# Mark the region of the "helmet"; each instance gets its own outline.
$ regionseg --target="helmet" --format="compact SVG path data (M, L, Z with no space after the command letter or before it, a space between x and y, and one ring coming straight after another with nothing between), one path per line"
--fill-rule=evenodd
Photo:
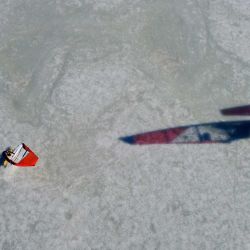
M12 155L14 150L10 147L6 150L6 155L9 156L11 156Z

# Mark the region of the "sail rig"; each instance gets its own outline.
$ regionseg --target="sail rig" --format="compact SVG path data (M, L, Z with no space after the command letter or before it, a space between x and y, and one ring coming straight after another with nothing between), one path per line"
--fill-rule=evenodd
M11 154L11 155L8 154L8 150L4 152L4 156L7 161L11 164L20 167L34 167L36 164L39 158L38 157L28 146L23 143L22 143L15 148Z

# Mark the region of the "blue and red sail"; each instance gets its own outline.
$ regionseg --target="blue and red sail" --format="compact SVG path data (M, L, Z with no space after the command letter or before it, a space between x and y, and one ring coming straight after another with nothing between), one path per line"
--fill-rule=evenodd
M159 130L136 134L119 138L122 141L129 144L141 145L150 144L192 144L199 143L197 144L214 143L229 143L238 140L243 139L250 138L250 120L244 120L240 121L233 121L215 122L203 124L199 124L170 128ZM225 115L245 115L250 114L250 105L238 107L225 109L220 112Z

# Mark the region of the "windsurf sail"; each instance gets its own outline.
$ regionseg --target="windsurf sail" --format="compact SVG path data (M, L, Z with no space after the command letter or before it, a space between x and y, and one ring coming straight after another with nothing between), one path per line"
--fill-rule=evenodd
M240 115L238 116L244 115L242 116L246 115L250 115L250 105L246 105L244 106L240 106L228 108L221 110L221 113L224 115Z
M122 141L129 144L139 145L152 144L190 144L221 143L229 143L233 141L243 139L250 138L250 121L227 121L225 122L219 122L193 125L177 127L147 132L119 138Z
M23 143L22 143L15 148L11 154L8 154L8 151L5 151L4 153L6 160L11 164L20 167L31 167L35 166L39 158L38 157L28 146Z

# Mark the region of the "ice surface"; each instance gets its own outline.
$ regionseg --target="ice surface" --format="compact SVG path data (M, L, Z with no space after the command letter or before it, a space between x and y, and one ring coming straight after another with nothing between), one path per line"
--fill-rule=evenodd
M70 0L9 0L0 2L0 87L1 149L25 142L41 157L36 169L0 168L0 248L4 250L73 249L220 249L250 249L250 194L249 141L242 141L229 145L159 145L140 147L126 145L117 139L121 136L173 126L227 119L220 116L219 109L230 106L250 103L250 49L249 45L250 5L247 1L159 0Z

